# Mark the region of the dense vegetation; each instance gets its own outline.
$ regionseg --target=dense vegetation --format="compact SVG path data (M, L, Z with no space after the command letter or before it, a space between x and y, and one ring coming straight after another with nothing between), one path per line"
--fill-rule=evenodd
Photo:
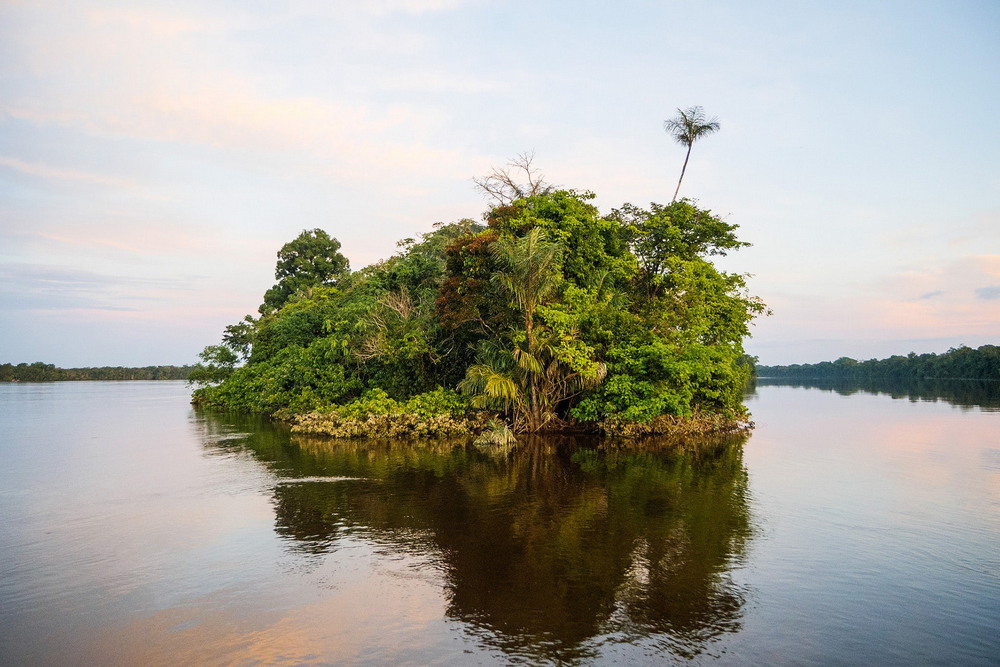
M79 381L112 380L185 380L193 370L193 366L150 366L137 368L119 367L58 368L51 364L36 362L31 364L23 363L15 365L8 363L0 365L0 381L7 382Z
M940 355L932 353L918 355L912 352L906 356L897 355L881 360L871 359L864 362L845 357L832 362L783 366L757 366L758 377L801 379L831 379L864 381L875 380L943 379L947 378L1000 380L1000 346L985 345L975 349L964 346L952 349Z
M593 194L545 187L529 180L530 187L518 188L499 183L484 226L468 219L436 226L420 238L401 241L397 255L353 273L339 252L340 244L321 230L305 231L278 252L277 284L267 292L257 315L225 328L222 344L206 347L191 379L202 386L194 392L194 403L265 414L294 421L297 430L338 435L454 435L486 428L502 440L512 433L580 429L626 434L664 432L695 421L712 428L731 428L745 418L740 393L753 367L744 361L742 343L752 319L765 310L762 302L746 293L745 276L720 272L708 259L747 245L734 236L735 226L685 200L643 209L628 204L603 216L591 202Z

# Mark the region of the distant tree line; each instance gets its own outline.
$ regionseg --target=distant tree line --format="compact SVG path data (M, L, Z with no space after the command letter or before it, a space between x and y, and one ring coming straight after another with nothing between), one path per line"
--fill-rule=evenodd
M918 355L912 352L906 356L896 355L885 359L861 361L846 357L842 357L832 362L823 362L815 364L796 364L785 366L757 366L757 376L763 378L815 379L829 379L862 381L881 380L946 379L977 379L1000 380L1000 346L985 345L975 349L965 346L950 349L942 354L931 353Z
M5 382L85 381L106 380L183 380L188 378L193 366L106 367L69 368L65 369L41 362L35 362L30 364L22 363L16 365L8 363L0 365L0 381Z

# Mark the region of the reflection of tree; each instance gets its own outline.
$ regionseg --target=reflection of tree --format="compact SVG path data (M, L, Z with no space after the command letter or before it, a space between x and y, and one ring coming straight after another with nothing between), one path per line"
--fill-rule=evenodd
M690 454L665 460L654 456L623 455L625 468L638 467L642 472L636 475L623 474L620 481L629 491L623 512L631 509L639 538L634 552L629 580L619 593L618 601L624 613L617 629L627 633L664 633L673 637L675 650L686 655L697 653L707 641L722 633L738 630L744 597L742 591L728 579L728 569L742 558L750 534L750 523L746 492L746 474L742 464L742 450L738 444L731 444L708 455Z
M788 386L802 388L814 388L838 393L846 396L858 393L883 394L896 398L906 398L912 401L936 402L940 400L962 408L973 408L978 407L990 410L1000 409L1000 382L992 380L956 379L862 380L760 378L757 381L757 386Z
M502 498L493 498L488 521L471 522L462 531L448 531L453 594L450 614L490 630L491 641L510 651L529 643L568 659L578 656L587 639L608 631L630 634L671 633L676 645L693 654L710 638L738 627L742 598L723 578L728 566L741 555L750 529L739 443L722 448L710 455L673 455L572 448L568 445L546 448L539 444L516 454L507 473L517 481L507 485Z
M399 443L350 443L306 440L275 447L273 430L258 450L253 431L247 441L257 457L289 481L275 485L276 530L298 550L318 555L335 549L340 536L354 532L399 551L436 554L447 577L450 600L448 615L467 624L482 642L526 659L577 660L591 655L594 638L611 633L625 641L660 633L678 655L700 653L713 638L739 628L744 595L728 580L727 571L743 555L750 530L741 442L728 442L695 451L669 453L618 449L604 445L583 446L569 438L534 440L508 457L491 457L471 448L448 443L432 447ZM351 478L333 482L307 480L320 476Z

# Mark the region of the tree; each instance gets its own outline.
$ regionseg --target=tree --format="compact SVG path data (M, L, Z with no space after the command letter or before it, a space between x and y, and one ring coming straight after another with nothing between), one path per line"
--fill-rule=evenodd
M188 376L188 383L201 386L222 383L232 375L239 360L236 352L225 345L212 345L207 347L198 355L202 362L195 365Z
M495 206L503 207L508 206L517 200L532 196L548 194L554 191L554 187L546 182L540 171L533 166L534 151L524 153L509 161L505 168L493 168L490 174L484 177L472 179L477 187L492 200ZM525 178L526 182L519 182L517 178Z
M501 239L492 248L504 269L494 274L493 279L511 298L512 302L523 312L525 332L529 350L534 347L533 326L534 314L537 307L553 296L561 278L559 267L561 249L558 244L548 243L542 230L536 227L520 238Z
M480 362L469 367L466 376L459 384L459 389L471 395L473 407L497 409L509 413L514 432L538 432L546 428L562 423L557 413L559 405L600 384L606 374L606 365L588 358L572 359L566 354L572 347L585 348L579 340L561 340L546 326L536 332L534 345L530 346L516 342L511 349L488 341L480 348Z
M679 144L687 146L687 152L673 200L676 201L679 190L687 165L693 143L701 137L718 131L721 127L717 116L708 121L701 106L694 106L684 110L677 108L678 113L677 117L664 121L664 128Z
M646 210L627 205L603 217L588 192L549 190L534 174L524 185L514 166L508 173L509 187L485 217L486 227L467 219L403 242L399 254L351 274L336 242L320 230L307 231L281 249L275 274L279 281L266 295L262 315L226 328L223 347L206 351L195 403L293 418L313 412L324 413L329 434L344 435L371 416L399 415L393 426L427 434L439 416L456 415L455 407L498 410L514 433L537 432L573 426L611 433L653 433L670 431L688 416L703 429L737 428L743 423L742 388L751 367L740 362L750 323L765 307L746 292L745 276L719 272L708 259L745 246L734 234L737 227L684 200ZM337 419L354 420L358 423L343 431ZM481 421L487 415L476 411L468 418Z
M664 286L664 279L679 260L686 261L711 255L726 255L728 251L751 245L738 240L735 234L738 225L728 223L708 210L698 208L685 199L665 206L654 203L646 210L627 203L615 210L607 217L622 226L628 234L631 246L641 268L641 277L647 285L649 295L658 294Z
M231 325L226 326L223 335L223 341L224 345L239 354L243 361L249 360L252 349L258 322L248 313L241 322Z
M305 230L294 240L284 245L277 254L278 260L275 270L275 277L279 282L265 293L264 302L260 308L261 315L275 311L283 305L297 292L318 286L335 286L337 282L350 272L349 262L339 251L341 243L321 229L314 229L310 231Z
M512 414L514 431L537 432L558 421L556 410L559 404L598 384L604 378L605 366L591 359L592 350L569 332L559 335L548 327L534 324L536 312L555 297L563 278L560 263L563 248L557 243L548 242L541 227L533 227L522 237L504 237L492 244L491 249L500 267L493 275L492 281L523 316L523 330L511 330L511 347L488 343L480 347L480 363L470 366L460 388L474 396L473 405L499 408Z

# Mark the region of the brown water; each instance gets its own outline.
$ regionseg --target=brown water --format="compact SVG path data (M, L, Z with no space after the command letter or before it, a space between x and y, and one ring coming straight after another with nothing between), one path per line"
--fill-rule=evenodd
M258 420L193 412L183 382L0 384L0 507L0 664L477 664L524 663L995 664L1000 653L1000 414L988 384L981 400L952 393L882 394L766 386L749 399L758 426L750 440L721 442L692 451L637 450L569 439L539 440L510 455L490 455L462 445L414 446L403 443L339 444L301 440Z

